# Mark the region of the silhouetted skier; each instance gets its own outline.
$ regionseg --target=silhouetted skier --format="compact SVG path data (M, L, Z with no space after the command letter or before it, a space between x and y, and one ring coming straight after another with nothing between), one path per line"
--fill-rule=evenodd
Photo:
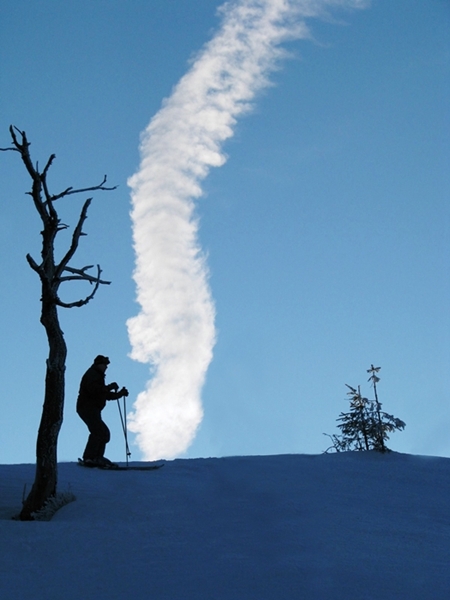
M124 387L118 391L119 387L116 382L105 384L105 372L110 362L108 357L99 354L95 359L93 365L86 371L81 380L76 409L78 414L88 427L90 434L83 455L83 461L86 466L105 468L113 468L118 466L104 457L105 448L110 439L110 433L109 429L102 419L101 412L105 406L107 400L115 400L128 395L128 390Z

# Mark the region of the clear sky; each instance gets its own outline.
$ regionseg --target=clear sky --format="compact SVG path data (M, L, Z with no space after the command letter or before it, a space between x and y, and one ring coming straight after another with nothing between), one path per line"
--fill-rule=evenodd
M185 457L243 454L320 453L329 445L322 432L335 433L338 414L348 408L345 383L360 387L369 396L366 368L381 365L379 395L385 410L407 422L405 432L393 434L390 447L401 452L450 456L450 271L449 267L450 221L449 197L450 3L446 0L373 0L364 10L332 10L327 19L307 19L313 37L283 43L289 54L270 75L272 85L256 94L251 112L237 119L233 136L224 143L225 165L212 169L202 183L203 195L195 200L199 245L206 256L217 338L201 395L204 417ZM132 360L126 321L137 314L129 178L140 169L139 136L190 68L202 47L220 31L219 0L80 0L76 2L0 0L0 147L9 146L9 124L27 130L33 158L43 165L52 152L57 156L49 177L54 190L98 184L106 172L116 191L95 193L75 266L99 263L111 285L100 289L94 301L84 308L59 311L68 347L65 417L60 436L59 459L74 460L83 450L87 432L74 411L79 379L98 352L111 357L108 379L130 388L129 408L148 383L150 366ZM39 281L24 259L26 254L40 255L40 222L27 192L31 185L17 154L0 153L0 254L2 281L0 324L2 398L0 463L32 462L42 403L47 343L39 318ZM117 407L110 403L103 414L114 435L106 455L119 461L124 455ZM85 197L69 197L58 206L63 221L73 225ZM63 299L75 300L86 291L67 286ZM132 445L134 460L142 454Z

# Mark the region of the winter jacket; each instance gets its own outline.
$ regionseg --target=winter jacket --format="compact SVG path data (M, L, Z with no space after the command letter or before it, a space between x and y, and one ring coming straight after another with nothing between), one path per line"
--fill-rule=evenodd
M111 390L109 386L105 384L105 373L98 369L96 365L92 365L83 376L81 380L77 402L77 412L93 409L101 411L105 406L107 400L120 399L121 395Z

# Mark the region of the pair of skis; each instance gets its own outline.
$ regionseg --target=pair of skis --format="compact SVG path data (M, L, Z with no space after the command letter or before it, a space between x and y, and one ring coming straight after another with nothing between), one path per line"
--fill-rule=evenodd
M78 464L83 467L88 468L97 468L103 470L132 470L147 471L151 471L159 469L164 466L165 462L158 462L150 464L134 465L129 465L128 463L124 466L118 465L114 463L108 466L103 466L90 464L86 463L82 458L78 458Z

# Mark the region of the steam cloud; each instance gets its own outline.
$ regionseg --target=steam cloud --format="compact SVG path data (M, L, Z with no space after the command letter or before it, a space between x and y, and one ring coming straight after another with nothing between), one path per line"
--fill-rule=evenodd
M202 419L201 391L215 342L214 307L208 283L208 268L197 239L198 223L195 214L194 199L202 195L200 184L211 168L223 165L226 159L221 150L222 143L232 136L237 117L248 111L255 94L268 84L268 76L283 55L280 44L289 39L311 37L303 18L322 15L327 6L360 7L362 0L242 0L224 4L221 9L222 25L218 32L204 47L185 76L180 81L143 133L140 146L141 162L138 172L129 179L132 201L132 217L136 266L134 275L141 312L127 322L133 359L150 364L152 376L145 390L138 395L129 424L145 459L171 458L181 454L188 448Z

